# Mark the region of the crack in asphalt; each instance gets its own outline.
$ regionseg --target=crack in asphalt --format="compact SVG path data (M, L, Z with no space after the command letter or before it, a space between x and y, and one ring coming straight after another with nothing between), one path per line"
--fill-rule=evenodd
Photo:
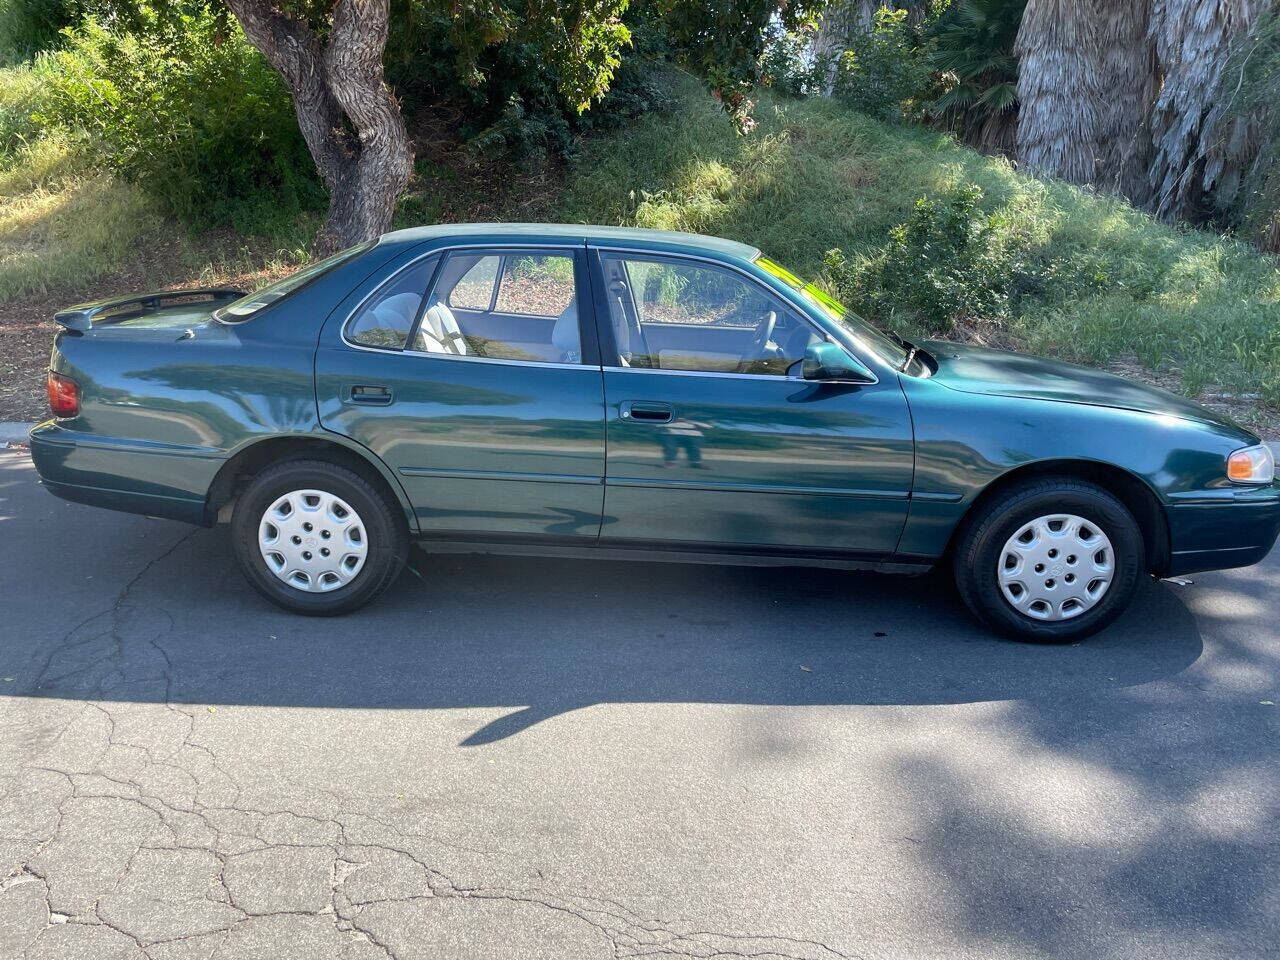
M297 791L283 796L237 781L210 747L195 740L195 715L171 702L173 663L162 642L175 625L167 610L150 604L169 624L153 635L131 636L126 625L142 580L200 532L194 528L156 554L123 585L108 608L78 622L55 643L35 676L34 690L86 676L96 694L138 683L157 684L161 695L154 704L89 701L33 748L18 777L0 800L0 837L35 845L0 883L0 905L39 888L42 909L22 933L24 958L71 935L114 940L149 960L162 948L197 941L211 947L206 958L236 957L249 928L266 920L297 920L297 938L326 934L334 955L409 960L431 944L404 943L397 935L412 911L445 901L517 905L567 920L604 939L614 959L654 957L850 960L855 956L808 938L715 931L642 916L613 899L502 883L488 873L522 867L501 852L462 845L403 827L350 804L362 799L276 777L273 788ZM158 670L132 677L131 644L153 649ZM472 857L466 869L482 879L455 877L437 862L444 852ZM72 659L89 650L91 657L54 673L61 659ZM399 921L382 922L387 910L397 911Z

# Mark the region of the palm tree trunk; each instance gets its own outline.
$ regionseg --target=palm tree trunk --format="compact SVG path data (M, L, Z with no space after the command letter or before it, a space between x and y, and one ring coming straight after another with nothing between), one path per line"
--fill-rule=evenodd
M1018 152L1020 163L1050 175L1121 195L1137 205L1148 199L1147 165L1151 154L1151 134L1146 115L1155 92L1156 64L1148 34L1152 0L1028 0L1015 47L1019 55L1018 82L1019 109Z
M1094 0L1028 0L1014 48L1019 58L1018 92L1019 104L1018 155L1021 165L1079 184L1092 183L1096 171L1097 133L1104 108L1098 81Z
M1150 171L1153 211L1168 219L1197 219L1215 202L1230 202L1256 148L1247 119L1226 116L1222 72L1234 45L1247 36L1263 6L1262 0L1154 0L1151 34L1163 79L1152 113L1154 156Z
M1155 95L1157 75L1154 51L1149 35L1151 0L1129 0L1125 2L1103 3L1098 23L1101 64L1100 73L1104 97L1098 133L1098 167L1097 184L1100 189L1120 195L1136 206L1146 206L1151 194L1148 173L1152 152L1149 111Z
M1081 185L1096 185L1142 203L1147 193L1144 173L1149 153L1149 133L1145 120L1154 85L1154 62L1147 36L1151 0L1028 0L1014 49L1020 57L1018 85L1019 104L1018 154L1021 164Z

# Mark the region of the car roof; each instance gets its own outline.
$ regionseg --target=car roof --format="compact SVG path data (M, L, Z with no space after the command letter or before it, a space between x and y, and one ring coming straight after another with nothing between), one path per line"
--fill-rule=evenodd
M463 223L429 225L400 230L384 235L383 242L417 242L458 237L483 237L487 240L548 241L600 242L604 245L616 246L633 245L656 248L685 249L691 252L713 252L734 259L753 261L761 255L759 249L748 244L716 237L684 232L614 226L544 223Z

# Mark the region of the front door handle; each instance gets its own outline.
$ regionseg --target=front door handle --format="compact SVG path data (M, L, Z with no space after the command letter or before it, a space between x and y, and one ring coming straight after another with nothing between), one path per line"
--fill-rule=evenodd
M355 385L350 388L350 402L368 405L389 405L392 400L392 392L390 388L382 385Z
M648 423L670 423L674 418L674 410L670 404L659 402L628 401L621 404L620 411L620 417L624 420Z

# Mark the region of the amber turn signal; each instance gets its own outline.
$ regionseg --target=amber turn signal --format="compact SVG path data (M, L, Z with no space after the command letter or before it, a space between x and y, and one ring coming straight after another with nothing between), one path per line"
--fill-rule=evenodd
M1235 451L1227 459L1227 476L1232 482L1255 484L1268 484L1273 482L1275 474L1275 460L1270 448L1264 444L1254 446Z

